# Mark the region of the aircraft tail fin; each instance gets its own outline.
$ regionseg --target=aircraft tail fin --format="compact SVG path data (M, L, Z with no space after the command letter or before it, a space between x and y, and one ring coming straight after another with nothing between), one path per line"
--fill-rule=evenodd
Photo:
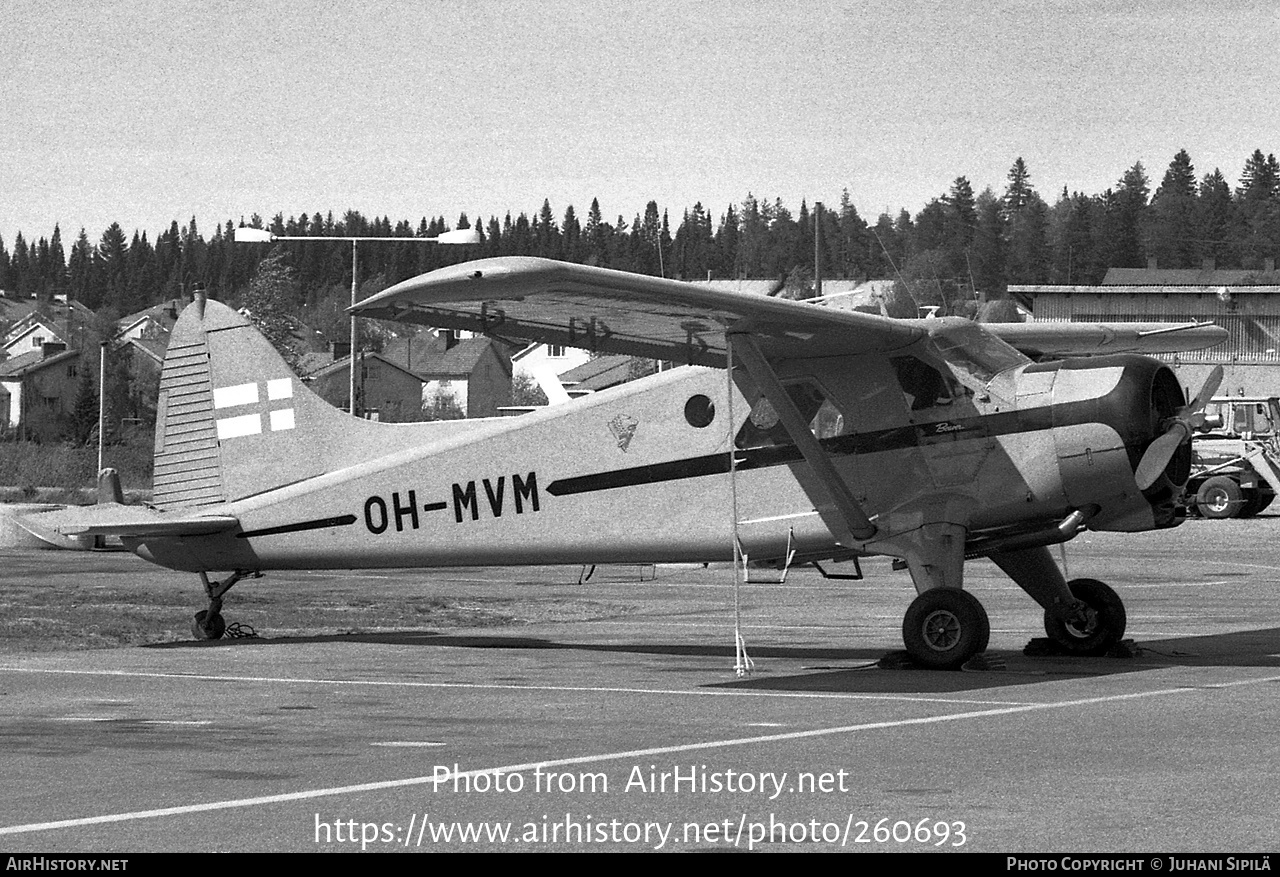
M200 297L183 311L173 330L161 373L154 457L153 504L163 510L190 509L232 502L324 473L328 449L352 419L307 389L268 341L246 318L226 305Z

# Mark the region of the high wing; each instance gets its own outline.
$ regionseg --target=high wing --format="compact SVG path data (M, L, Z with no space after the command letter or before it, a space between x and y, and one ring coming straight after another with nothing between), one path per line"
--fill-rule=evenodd
M481 332L493 336L535 340L605 352L616 352L693 364L725 366L725 331L750 334L769 359L816 357L897 350L928 335L922 321L899 321L868 314L827 309L810 304L708 289L697 284L532 257L508 257L480 260L443 268L398 284L356 305L352 312L361 316Z
M535 340L603 352L618 352L672 361L724 367L726 332L750 335L769 360L887 352L905 347L929 334L929 320L897 320L858 312L830 309L807 303L712 290L697 284L533 257L501 257L462 263L406 280L356 305L351 311L360 316L480 332L492 336ZM1226 331L1211 324L1131 323L1091 324L1039 322L982 324L983 329L1031 356L1067 356L1130 352L1174 352L1211 347L1226 339Z
M982 328L1032 357L1060 357L1122 353L1171 353L1212 347L1226 340L1228 334L1226 330L1211 323L1076 323L1049 321L1022 323L984 323Z

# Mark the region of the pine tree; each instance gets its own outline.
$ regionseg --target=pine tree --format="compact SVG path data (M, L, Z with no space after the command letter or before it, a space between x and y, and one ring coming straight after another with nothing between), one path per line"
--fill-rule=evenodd
M548 198L544 199L544 203L534 223L535 254L545 258L558 259L562 257L562 239L560 231L556 224Z
M48 261L45 278L50 297L65 294L67 285L66 270L66 258L61 238L60 225L56 224L49 245Z
M1032 192L1019 212L1008 222L1008 242L1007 273L1009 284L1041 284L1047 282L1049 258L1048 235L1048 206L1038 194Z
M1233 198L1230 187L1221 171L1216 169L1201 180L1198 194L1196 227L1202 254L1211 258L1220 266L1233 266L1239 264L1239 240L1242 221L1237 204Z
M740 222L734 205L730 204L721 218L720 224L714 236L714 244L710 269L713 276L725 278L736 277L739 258L740 236Z
M973 239L971 256L969 264L974 292L989 299L997 299L1005 296L1007 288L1005 226L1002 201L988 187L975 199L975 208L977 228Z
M1237 190L1243 222L1242 257L1248 267L1260 267L1265 258L1275 258L1280 251L1280 167L1274 154L1263 157L1261 150L1256 150L1247 162L1241 176L1241 187Z
M1264 157L1261 150L1256 150L1247 161L1241 175L1241 185L1237 192L1238 197L1245 202L1264 201L1280 197L1280 166L1274 154Z
M14 288L11 270L11 261L10 256L4 244L2 235L0 237L0 291L7 293L11 292Z
M581 262L583 257L582 230L574 209L572 205L567 205L561 225L561 257L572 262Z
M89 289L92 279L94 252L85 230L82 228L73 246L68 260L67 275L67 290L69 298L83 302L89 294Z
M593 198L589 210L587 222L584 232L586 250L585 261L592 265L601 265L605 263L608 252L606 226L602 218L601 209L597 198Z
M13 280L13 287L19 298L28 298L34 296L35 286L35 279L33 275L29 251L22 232L17 232L15 239L13 252L10 263Z
M1025 207L1034 191L1030 182L1030 174L1023 159L1018 157L1011 168L1007 176L1008 182L1004 198L1004 208L1008 215L1016 214Z
M969 272L969 251L975 235L977 222L976 204L972 187L966 177L961 176L955 179L948 195L943 199L946 210L944 221L944 244L948 252L952 272L957 275L963 275Z
M861 218L846 187L842 192L839 211L836 220L836 234L831 234L828 228L824 227L824 238L833 257L827 264L832 266L838 276L848 279L864 279L874 275L872 266L875 261L866 222Z
M1143 164L1138 162L1124 174L1115 190L1108 190L1105 196L1106 210L1105 225L1101 232L1109 247L1107 263L1111 267L1124 267L1137 268L1146 266L1146 253L1143 244L1143 231L1147 216L1149 187Z
M79 363L77 392L71 415L70 422L67 426L70 440L79 446L94 443L97 436L99 423L99 405L98 390L93 379L95 371L88 357L83 357Z
M1147 253L1157 258L1158 264L1173 268L1192 268L1198 261L1199 250L1196 225L1197 216L1195 171L1187 152L1181 149L1175 156L1165 174L1161 184L1151 200L1146 241Z
M112 223L104 232L95 253L93 281L83 303L92 310L105 306L115 309L118 314L126 313L124 306L128 284L127 244L124 232L118 223Z

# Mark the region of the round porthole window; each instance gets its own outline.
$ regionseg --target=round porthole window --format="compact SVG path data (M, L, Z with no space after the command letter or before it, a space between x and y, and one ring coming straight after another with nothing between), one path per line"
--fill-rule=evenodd
M687 422L695 428L704 428L711 424L715 415L714 402L705 395L700 394L690 397L686 403L684 411Z

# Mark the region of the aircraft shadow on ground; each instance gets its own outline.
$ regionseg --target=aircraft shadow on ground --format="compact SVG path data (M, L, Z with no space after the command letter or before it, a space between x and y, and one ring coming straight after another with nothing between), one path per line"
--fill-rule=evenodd
M824 647L753 647L748 650L755 660L784 659L814 662L802 672L783 676L771 675L766 665L753 675L728 682L708 684L707 688L845 693L950 693L1146 671L1169 667L1243 667L1280 668L1280 628L1135 642L1132 657L1084 658L1052 655L1030 656L1014 650L992 650L985 654L986 668L949 672L914 669L898 658L905 653L889 653L891 670L877 665L887 655L882 649L843 649ZM515 635L457 635L407 631L403 632L267 639L248 638L207 642L180 642L152 645L147 648L220 648L259 645L298 645L312 643L352 643L470 649L535 650L723 658L731 666L735 656L732 648L719 645L600 643L581 643Z

